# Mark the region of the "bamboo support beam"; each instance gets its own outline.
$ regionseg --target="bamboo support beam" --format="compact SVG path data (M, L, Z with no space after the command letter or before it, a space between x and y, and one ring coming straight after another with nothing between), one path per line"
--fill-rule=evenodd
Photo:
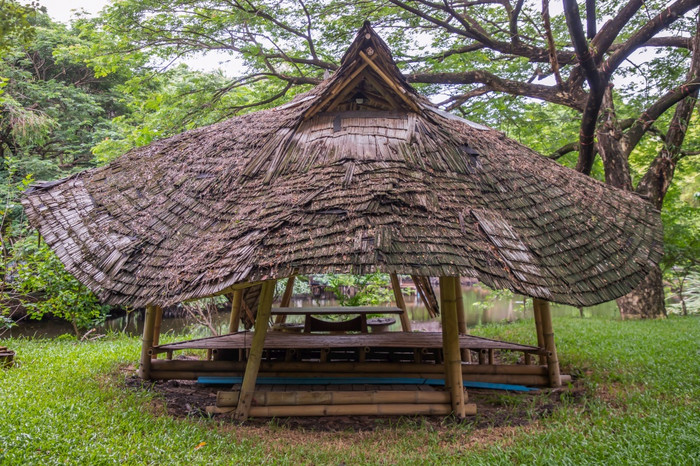
M440 280L441 308L443 343L443 347L446 387L449 387L454 415L460 419L466 417L465 404L465 395L461 368L462 362L459 347L459 337L457 317L456 288L456 281L454 277L443 277Z
M392 90L413 110L417 113L422 113L414 101L406 95L407 91L393 80L375 63L362 51L359 51L359 55Z
M452 409L450 404L398 404L368 404L346 405L315 405L293 406L256 406L249 409L250 416L261 417L338 416L362 415L367 416L380 416L437 415L444 416L449 414ZM231 412L234 408L224 408L210 407L206 409L211 414ZM472 415L476 414L476 404L468 404L465 408L465 414Z
M231 310L229 326L229 333L234 333L238 331L240 325L241 315L241 310L242 298L243 290L234 290L232 295L231 304Z
M464 377L471 382L479 382L533 386L540 386L545 387L550 385L548 375L488 374L465 374ZM150 376L151 380L195 380L199 377L223 377L242 376L244 372L218 371L207 372L203 371L168 371L152 370ZM259 371L259 377L278 377L291 378L295 377L308 378L319 378L319 372L275 372ZM433 379L442 379L445 375L433 373L384 373L382 377ZM329 373L323 376L328 377L336 377L340 378L353 377L377 377L378 373L353 372L355 373ZM561 375L562 383L567 383L572 379L567 375Z
M152 347L158 346L159 342L159 338L161 333L161 329L163 316L163 310L161 306L156 306L155 313L155 317L153 334ZM156 353L152 353L152 359L158 359L158 354Z
M393 291L397 307L403 310L400 315L401 325L404 332L411 332L411 323L407 312L407 308L403 296L399 280L396 274L392 273L390 276Z
M562 383L557 353L555 343L551 317L550 305L548 301L542 300L535 298L533 304L533 308L539 308L542 332L544 341L544 346L547 353L547 364L550 383L550 387L560 387Z
M151 379L151 357L156 314L156 306L152 305L148 305L145 312L141 356L139 370L139 375L142 379L147 380Z
M245 421L248 417L257 377L263 353L265 337L268 329L275 286L275 280L270 280L263 283L259 300L259 304L255 324L255 329L241 389L240 398L235 415L236 419L240 421Z
M428 363L374 362L359 363L355 362L332 362L324 364L317 362L298 361L288 362L280 361L276 362L261 362L259 372L302 372L322 374L347 373L371 373L375 376L387 373L400 374L406 372L414 373L443 374L445 370L443 365ZM245 371L246 362L229 361L175 360L154 360L151 364L152 371L162 371L241 372ZM546 366L534 365L473 365L462 365L462 373L467 377L471 374L494 374L539 375L544 376L548 374Z
M456 286L456 294L457 316L459 334L466 335L468 332L466 321L466 314L465 310L460 278L459 276L455 278ZM462 360L466 362L471 362L471 351L466 348L461 348L461 354Z
M542 321L540 308L539 304L539 300L533 298L533 315L535 322L536 331L537 339L537 346L542 349L544 349L545 345L542 327ZM539 356L540 364L544 365L547 364L546 357L543 353Z
M294 286L295 280L295 276L293 275L288 278L286 283L285 290L281 299L280 307L285 308L289 307L293 293ZM275 323L277 324L286 323L287 315L281 314L276 316Z
M370 391L256 391L253 398L253 406L276 406L293 405L297 406L310 405L338 405L361 404L386 404L409 403L417 404L428 403L450 404L450 392L440 391L389 390L374 390ZM222 407L237 406L240 391L218 391L216 401L216 407Z

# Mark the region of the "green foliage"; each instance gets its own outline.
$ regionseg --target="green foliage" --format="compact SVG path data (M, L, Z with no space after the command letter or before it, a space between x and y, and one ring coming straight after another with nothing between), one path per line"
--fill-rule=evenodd
M14 0L0 0L0 59L2 59L4 52L16 43L25 43L30 41L34 36L33 23L37 10L45 11L45 7L40 7L39 3L34 1L26 4L22 4ZM2 91L0 89L0 96Z
M294 282L293 295L307 295L311 293L309 282L309 278L306 276L296 276ZM279 299L283 294L286 288L287 284L287 279L286 279L276 281L275 291L274 295L275 299Z
M378 272L375 273L366 275L336 274L332 274L321 276L335 296L341 306L377 306L385 304L389 302L394 298L389 283L389 275ZM352 296L347 294L353 292Z
M674 296L678 302L671 303L668 307L669 312L682 315L696 314L700 314L700 273L692 271L686 274L678 273L671 276L675 279L676 288L674 290Z
M67 320L72 324L76 333L103 322L107 315L108 307L100 304L95 295L68 273L57 257L43 241L40 245L36 235L30 235L15 244L5 266L5 288L0 295L3 303L14 297L18 297L21 304L31 318L39 319L48 314ZM2 313L6 314L10 311L2 304Z
M81 62L67 55L53 54L60 47L78 46L82 41L74 31L61 24L53 23L46 15L39 15L36 20L34 37L28 44L14 46L0 64L0 74L6 78L5 94L0 101L0 155L7 157L16 157L17 176L23 177L30 173L38 179L54 179L69 174L75 170L93 166L91 148L101 137L113 118L126 110L121 103L122 95L116 88L117 83L124 81L125 76L116 73L107 78L96 78L93 72Z
M471 308L477 311L483 311L492 308L495 302L500 301L506 301L513 300L515 296L514 293L509 290L494 290L488 289L488 293L484 296L478 300L471 303Z
M161 139L197 127L217 122L231 115L230 107L235 102L246 98L252 91L248 89L239 89L216 97L217 90L226 84L226 79L219 73L205 73L192 71L182 65L155 75L135 76L119 87L125 93L126 113L113 119L108 129L103 134L104 138L95 144L92 149L98 164L105 164L134 147L146 145L157 139Z

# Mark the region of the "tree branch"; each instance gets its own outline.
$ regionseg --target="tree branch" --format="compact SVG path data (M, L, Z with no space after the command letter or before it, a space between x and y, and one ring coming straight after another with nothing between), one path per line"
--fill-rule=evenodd
M634 34L601 65L601 71L609 77L626 58L643 44L652 39L654 35L674 22L680 17L692 9L700 6L700 0L677 0L676 2L649 21Z
M476 71L433 73L417 73L408 75L406 79L410 82L438 84L473 84L480 83L489 86L493 91L504 92L514 95L527 96L562 105L579 110L583 110L584 95L577 96L572 93L566 92L556 87L522 82L501 78L489 72L481 70Z
M595 62L599 63L603 56L608 50L623 28L628 24L630 20L642 6L645 2L642 0L632 0L627 2L614 18L606 22L591 42L591 47L594 51L595 55Z
M556 160L569 153L574 152L579 150L579 145L578 140L567 144L561 147L547 157L551 159Z
M554 74L557 85L561 87L562 85L562 79L559 68L559 63L557 57L556 47L551 27L549 9L549 0L542 0L542 11L541 15L545 30L545 35L548 46L550 65Z
M651 106L636 120L625 134L623 138L623 143L627 153L631 152L654 122L666 111L674 105L685 98L696 94L700 86L700 77L696 77L692 80L671 90L661 97Z

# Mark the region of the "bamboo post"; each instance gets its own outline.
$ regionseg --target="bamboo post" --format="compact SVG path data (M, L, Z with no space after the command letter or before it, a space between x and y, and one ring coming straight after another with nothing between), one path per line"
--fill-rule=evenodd
M393 273L390 276L395 299L397 307L401 308L402 310L400 317L403 332L411 332L411 324L410 320L408 316L406 305L403 297L399 280L397 274Z
M544 348L545 344L542 327L542 321L540 307L540 300L533 298L533 314L535 322L537 338L537 346L540 348ZM540 355L540 365L545 365L546 361L545 356Z
M456 417L461 419L466 417L464 392L461 365L461 357L459 349L459 334L458 329L455 278L442 276L440 280L441 308L443 347L445 374L445 382L450 391L453 411Z
M468 332L466 321L466 315L463 298L460 277L455 277L457 314L458 326L459 334L466 335ZM471 353L469 349L465 348L460 349L462 360L466 362L471 362Z
M547 351L547 364L550 383L551 387L561 387L561 377L552 324L550 305L548 301L542 300L535 298L533 303L535 308L539 308L545 350Z
M254 392L257 376L262 358L265 338L268 329L275 286L275 280L270 280L263 283L255 323L255 328L247 364L242 383L240 393L239 403L235 413L235 418L240 421L245 421L248 416Z
M153 339L152 346L154 347L159 345L159 338L161 331L162 322L163 316L163 308L160 306L156 306L155 313L155 317L153 335ZM152 359L158 359L158 353L152 354Z
M233 290L233 293L231 303L231 311L229 327L229 333L233 333L237 332L240 325L241 311L242 297L243 289Z
M152 305L148 305L145 310L141 357L139 369L139 376L145 380L150 380L151 364L151 353L153 342L156 312L156 306Z
M287 281L284 293L281 299L280 307L285 308L289 307L293 293L294 284L295 280L295 276L293 275L287 279ZM286 322L287 315L277 315L274 323L280 324Z

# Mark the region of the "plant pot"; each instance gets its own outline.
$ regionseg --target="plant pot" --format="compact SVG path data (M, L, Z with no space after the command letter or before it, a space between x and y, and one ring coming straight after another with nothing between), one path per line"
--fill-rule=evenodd
M367 320L367 325L372 333L378 333L387 332L390 326L396 323L396 321L394 318L386 317L384 318L371 318Z

